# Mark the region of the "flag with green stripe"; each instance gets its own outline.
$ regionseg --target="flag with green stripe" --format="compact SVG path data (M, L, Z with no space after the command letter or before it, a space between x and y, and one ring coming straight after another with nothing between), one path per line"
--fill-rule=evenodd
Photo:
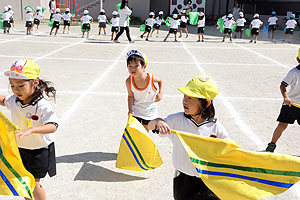
M148 132L141 123L138 122L136 118L135 118L130 114L128 119L128 123L122 136L121 143L120 145L116 163L116 167L118 168L136 171L142 171L154 169L158 167L163 163L159 153Z
M287 190L300 180L300 158L292 156L262 152L254 152L243 150L233 141L229 139L224 140L215 138L197 136L197 135L171 131L178 136L191 159L194 166L199 175L207 186L222 200L231 200L235 199L242 200L256 200L279 194Z
M0 195L4 195L19 196L34 199L33 195L33 191L35 186L35 181L33 176L24 168L19 152L15 136L15 132L19 128L14 124L0 111Z

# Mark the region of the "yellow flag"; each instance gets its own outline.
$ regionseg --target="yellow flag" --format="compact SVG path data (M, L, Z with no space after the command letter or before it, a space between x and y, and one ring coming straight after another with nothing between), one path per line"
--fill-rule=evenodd
M158 167L163 163L159 153L149 134L142 124L137 121L132 115L129 114L128 123L123 134L118 154L116 163L116 167L118 168L136 171L141 171L154 169Z
M15 131L19 128L14 124L0 111L0 195L7 195L27 197L27 198L34 199L33 194L33 190L35 186L35 181L33 176L24 168L19 152L16 141L15 135Z
M300 180L300 158L292 156L260 152L253 152L242 150L236 143L229 139L222 139L198 136L193 134L189 134L175 131L171 131L175 134L177 134L190 157L197 172L207 186L222 200L257 200L284 192Z

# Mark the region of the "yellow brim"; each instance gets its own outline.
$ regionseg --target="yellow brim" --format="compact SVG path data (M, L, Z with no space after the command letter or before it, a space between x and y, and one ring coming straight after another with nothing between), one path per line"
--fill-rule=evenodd
M185 86L185 87L178 88L179 91L188 96L198 98L206 99L206 97L205 96L196 94L190 90L190 89Z

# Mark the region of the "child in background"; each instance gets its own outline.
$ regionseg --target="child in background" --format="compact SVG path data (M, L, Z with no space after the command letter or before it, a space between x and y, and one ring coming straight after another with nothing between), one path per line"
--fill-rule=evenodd
M223 139L228 138L228 134L221 124L214 118L215 114L215 109L213 103L214 98L219 92L216 84L212 78L205 75L198 75L191 80L185 87L178 88L178 90L184 94L182 102L184 112L180 112L169 115L165 119L157 118L150 121L148 126L150 130L154 130L163 136L167 137L173 142L173 163L175 170L175 176L173 182L174 199L179 200L191 199L220 200L205 184L199 176L180 140L177 135L170 133L172 129L197 135Z
M155 18L154 20L155 15L154 12L150 12L149 14L149 18L145 21L146 26L145 31L140 37L143 39L143 36L147 33L146 41L148 41L151 30L155 22Z
M201 42L200 41L200 36L202 36L202 40L201 41L204 42L204 37L205 21L205 16L203 12L200 12L199 15L199 19L197 25L198 29L197 33L198 31L198 38L197 42Z
M232 42L232 28L235 23L236 25L236 23L233 18L233 15L231 14L229 14L227 20L224 21L224 26L225 26L223 39L222 42L224 42L227 35L228 33L230 37L230 42Z
M296 29L297 23L295 19L295 15L293 14L291 14L290 18L286 23L286 28L283 42L285 42L286 37L289 35L288 43L291 43L292 38L294 31L295 27Z
M243 12L240 12L239 15L239 17L237 21L236 20L237 26L235 30L235 34L234 38L236 38L238 33L240 33L240 38L242 38L242 36L244 28L244 23L246 22L246 18L245 20Z
M157 104L162 98L163 94L163 79L150 73L146 73L145 70L148 64L148 60L146 56L141 52L137 50L132 50L127 53L126 57L127 63L127 67L130 75L126 81L126 85L128 93L128 114L132 113L137 120L142 123L144 127L148 130L148 125L149 121L154 119L158 117ZM158 83L159 90L157 90L154 83Z
M30 35L31 33L32 28L33 24L33 15L32 10L29 6L28 8L27 6L26 11L25 17L26 21L26 26L25 24L26 30L26 35Z
M291 69L282 81L280 86L280 90L283 98L283 104L279 115L277 119L279 123L275 130L274 131L272 139L265 151L270 152L274 152L274 151L276 147L276 143L281 136L283 132L288 126L288 124L294 124L294 123L296 119L298 123L300 126L300 49L299 47L298 53L298 57L296 57L297 63L298 61L298 66L295 67ZM288 92L286 88L290 85L290 87Z
M25 59L27 60L17 60L11 67L10 71L6 71L4 74L9 78L9 81L13 94L8 96L0 96L0 105L4 106L11 111L12 121L20 128L20 132L16 132L16 138L21 158L24 166L35 178L35 187L33 193L36 200L46 200L46 194L40 182L47 174L51 177L56 175L56 168L55 147L54 145L55 137L53 133L57 130L58 126L55 111L50 104L45 98L45 94L49 98L55 98L56 92L55 88L51 86L53 84L48 81L44 81L39 78L40 68L35 62ZM31 199L25 198L27 200Z
M115 32L117 34L119 30L119 20L118 13L117 11L113 11L112 16L113 14L113 16L110 22L111 22L112 25L110 26L112 26L111 31L112 35L111 36L111 41L113 41L114 35Z
M40 22L42 15L41 9L43 9L39 6L37 6L36 11L34 15L34 25L36 25L37 26L36 31L37 32L39 32L39 28Z
M259 35L259 30L263 24L263 23L259 18L259 14L255 14L254 17L254 18L251 23L250 25L250 29L252 29L251 32L251 39L249 43L252 43L253 41L253 35L254 37L254 43L256 43L258 35Z
M93 22L93 18L89 15L88 16L89 11L88 10L84 10L84 16L81 17L81 23L83 23L82 27L83 35L82 33L82 38L84 38L85 31L87 30L87 38L89 38L89 34L91 26L90 23Z
M104 35L106 35L106 24L108 21L107 22L107 17L105 16L105 12L102 8L101 10L97 19L98 19L99 25L99 31L98 35L102 34L101 33L101 29L103 28Z
M54 20L52 28L51 27L50 35L52 35L52 32L55 27L56 29L54 37L55 36L56 36L60 26L60 22L62 18L62 15L60 13L60 9L58 8L54 11L56 12L53 16Z
M12 6L10 5L6 6L8 7L8 12L11 14L12 18L10 19L10 23L13 28L13 30L15 30L14 23L14 11L12 10Z
M186 38L188 38L188 36L187 23L189 19L186 15L185 12L186 14L186 10L182 10L181 13L182 13L181 17L180 21L181 19L180 26L180 34L179 38L183 37L182 36L182 30L183 28L186 34Z
M174 18L170 21L169 21L171 24L170 29L165 39L164 38L164 42L167 41L167 37L168 38L170 34L174 33L175 40L173 41L177 42L177 32L179 24L179 22L177 20L178 15L176 14L174 14L173 17Z
M66 26L68 26L68 32L66 33L70 34L70 26L72 22L72 14L70 12L70 8L66 8L66 12L63 14L64 24L63 35L65 32Z
M4 29L3 33L6 34L4 33L9 33L10 28L11 26L10 21L12 17L13 16L9 13L8 8L6 5L4 8L4 12L1 17L3 21L3 31Z
M156 36L157 38L159 33L160 27L161 25L164 20L163 17L163 11L160 11L158 16L155 20L155 25L154 23L153 29L150 35L151 38L153 33L155 30L157 30L157 34Z
M274 32L276 31L276 27L278 20L278 18L276 16L276 12L274 11L271 12L272 16L268 18L268 22L269 26L268 31L268 38L270 38L270 34L272 31L272 40L274 37Z

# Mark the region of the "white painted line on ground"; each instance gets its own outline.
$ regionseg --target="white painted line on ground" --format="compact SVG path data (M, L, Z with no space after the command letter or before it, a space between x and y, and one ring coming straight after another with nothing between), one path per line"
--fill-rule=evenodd
M262 147L264 143L263 143L260 139L251 129L241 118L241 117L237 111L234 107L225 97L221 92L218 96L219 96L219 98L223 103L230 114L233 118L235 122L235 124L239 127L242 132L246 134L251 141L256 145L258 149ZM193 59L197 67L202 74L205 74L205 72L198 62L194 55L193 55L185 45L182 41L181 43L184 48Z

